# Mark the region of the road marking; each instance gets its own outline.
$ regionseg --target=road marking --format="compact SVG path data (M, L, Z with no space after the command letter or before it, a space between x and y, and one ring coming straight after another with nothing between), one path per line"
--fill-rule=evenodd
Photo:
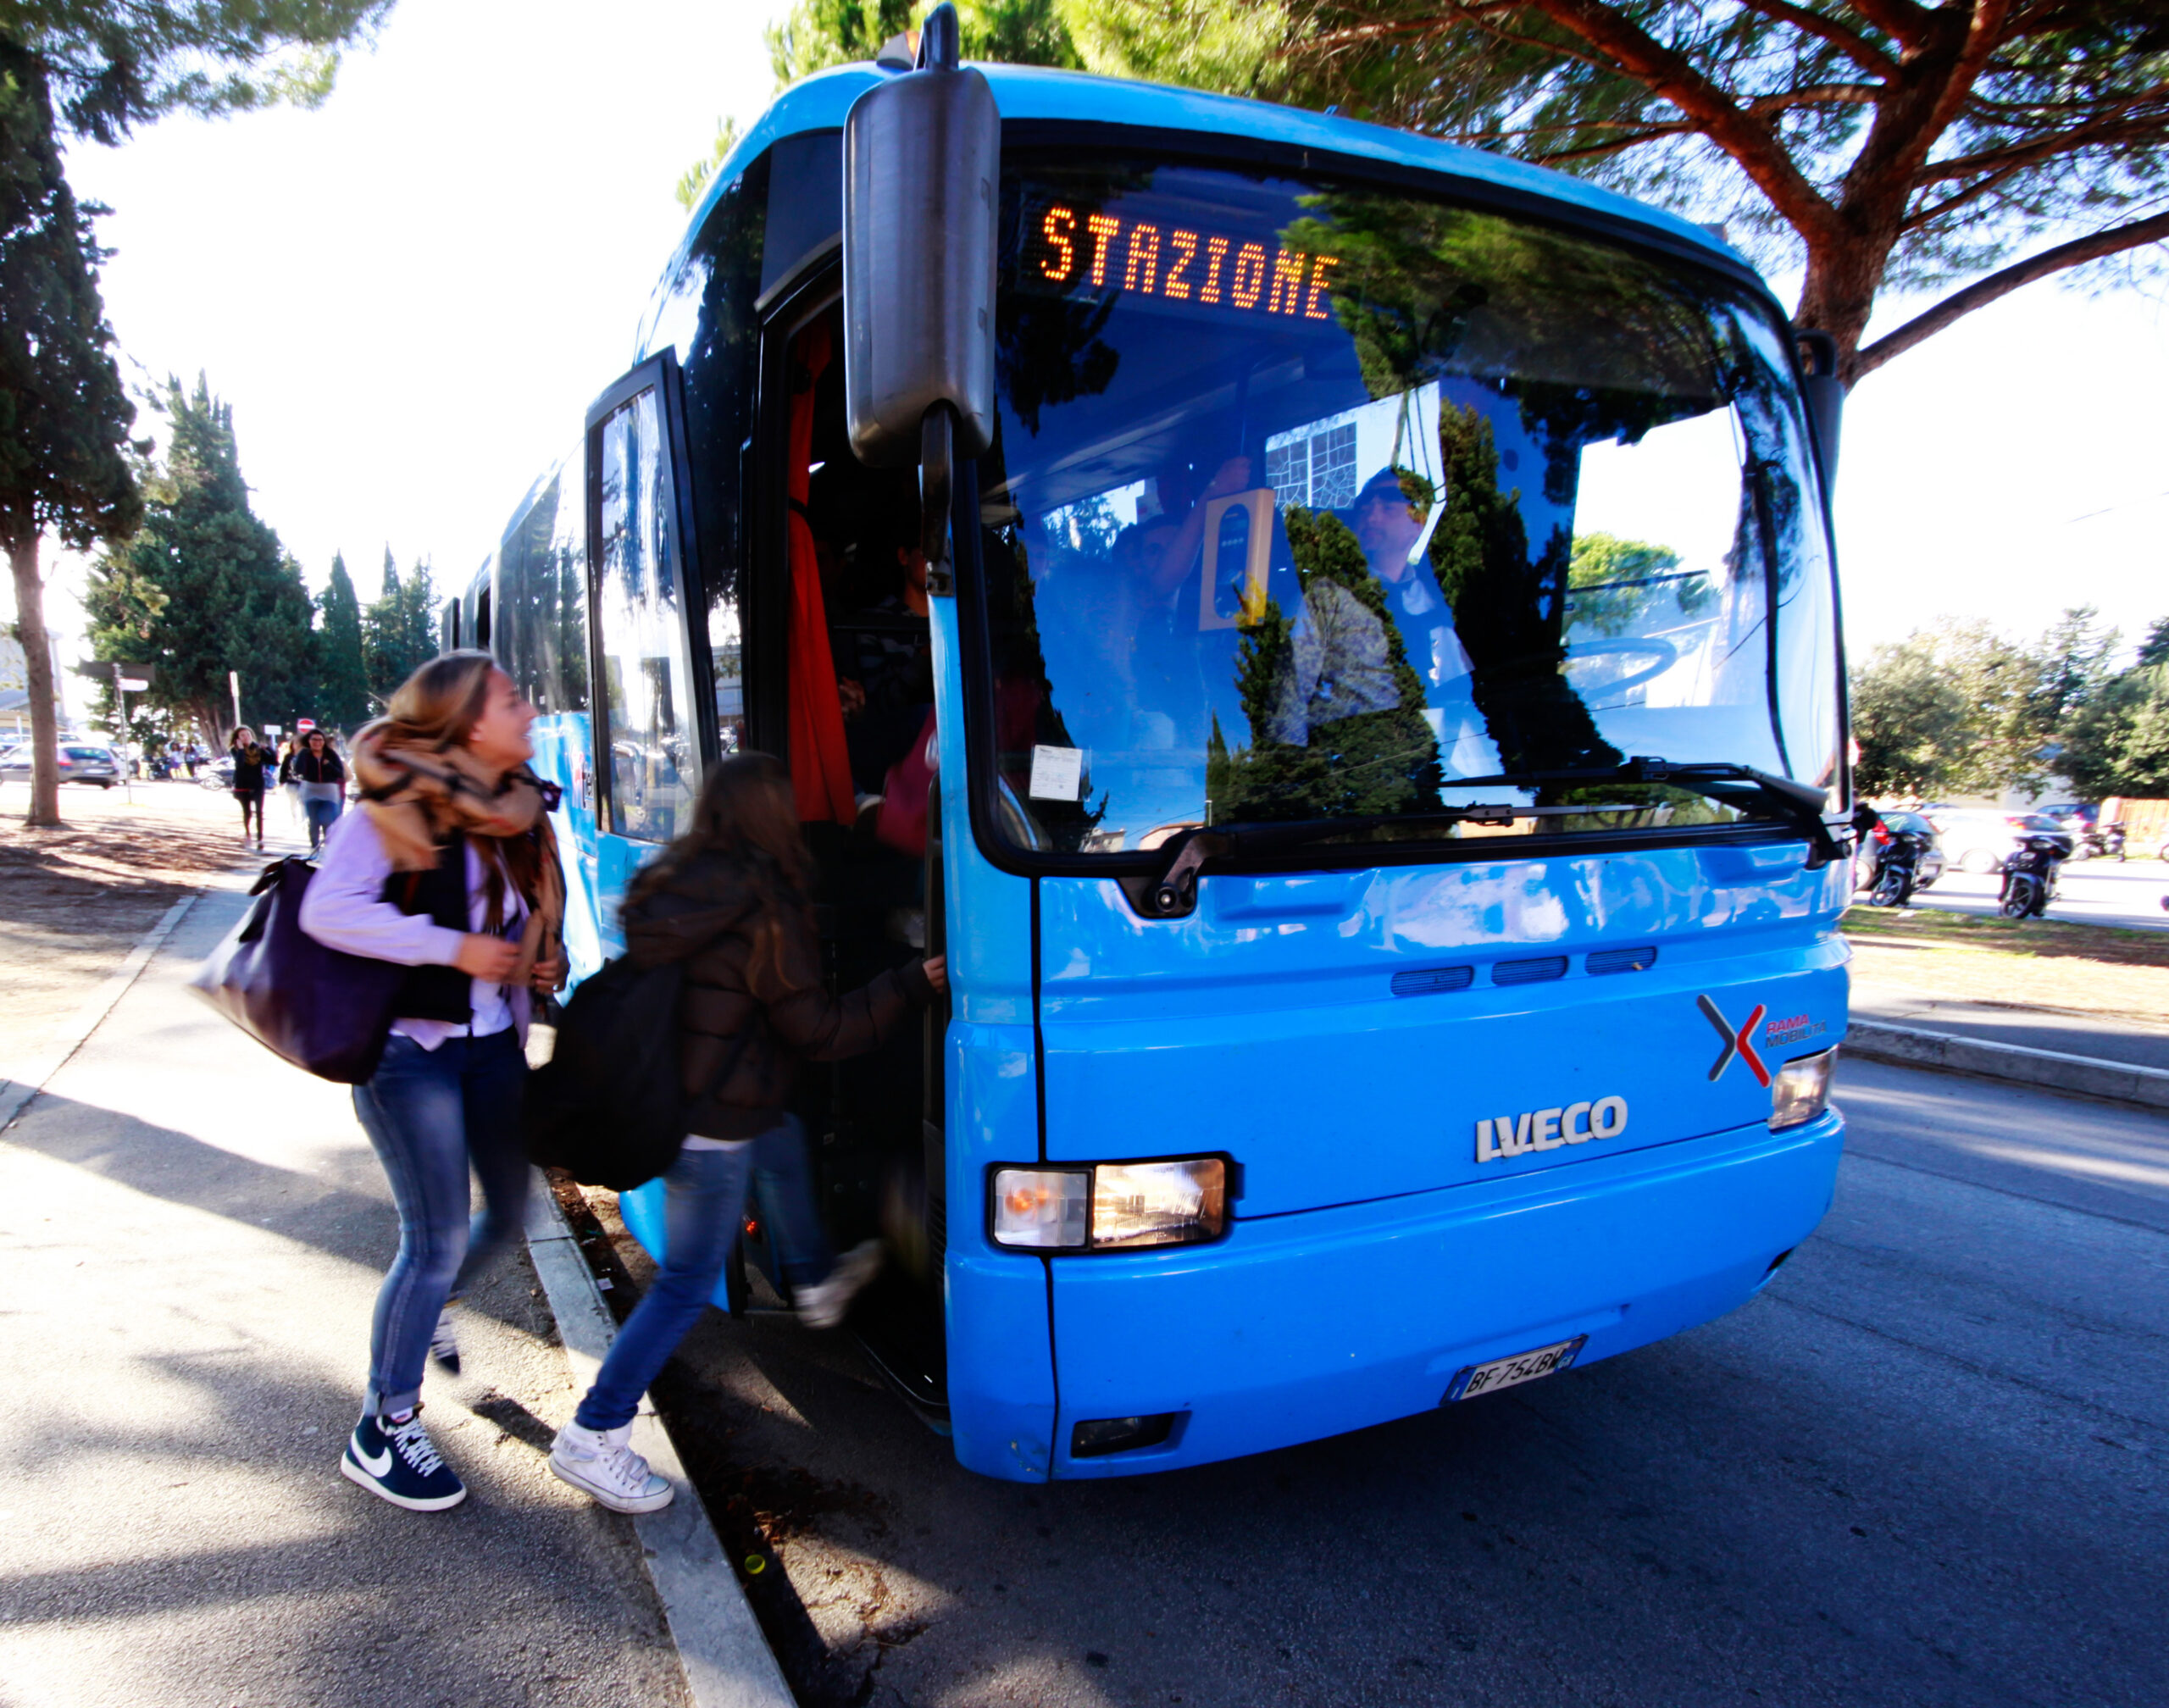
M204 891L197 890L175 901L160 919L135 944L121 964L80 1007L72 1019L24 1076L0 1083L0 1131L12 1125L40 1092L93 1034Z

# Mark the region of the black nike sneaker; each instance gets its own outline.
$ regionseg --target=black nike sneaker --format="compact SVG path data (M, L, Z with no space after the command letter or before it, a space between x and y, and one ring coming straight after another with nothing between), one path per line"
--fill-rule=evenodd
M398 1417L362 1417L350 1437L339 1467L343 1476L390 1503L412 1511L431 1511L451 1508L464 1500L467 1491L458 1478L442 1461L419 1418L418 1408Z

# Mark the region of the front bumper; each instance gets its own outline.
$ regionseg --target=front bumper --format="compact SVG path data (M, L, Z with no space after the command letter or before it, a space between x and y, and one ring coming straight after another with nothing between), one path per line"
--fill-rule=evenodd
M1648 1344L1722 1315L1748 1300L1828 1210L1842 1145L1843 1121L1834 1110L1794 1130L1747 1128L1517 1177L1383 1201L1238 1222L1228 1239L1212 1246L1154 1254L1051 1261L1001 1259L977 1275L982 1308L994 1268L1012 1273L1020 1319L1043 1284L1051 1314L1058 1398L1018 1394L990 1429L973 1427L973 1395L953 1392L959 1455L973 1468L1017 1479L1119 1476L1202 1463L1345 1433L1434 1408L1461 1367L1586 1334L1581 1364ZM1079 1460L1068 1449L1078 1421L1177 1413L1172 1437L1162 1445ZM1019 1434L1034 1438L1039 1451L1019 1454ZM980 1439L1006 1451L972 1452Z

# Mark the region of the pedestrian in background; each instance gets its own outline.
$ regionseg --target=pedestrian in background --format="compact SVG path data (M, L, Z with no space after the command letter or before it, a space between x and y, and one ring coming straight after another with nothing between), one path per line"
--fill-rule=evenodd
M679 1055L689 1135L664 1178L666 1234L660 1272L618 1334L595 1382L552 1445L552 1470L617 1511L646 1512L669 1504L674 1491L628 1444L640 1398L711 1300L741 1226L750 1172L760 1172L770 1223L796 1306L810 1325L832 1327L879 1265L879 1246L869 1241L838 1262L831 1255L813 1191L803 1130L787 1106L801 1062L869 1053L946 984L943 957L910 963L840 999L826 990L809 898L813 871L787 768L765 753L726 756L708 774L690 828L636 878L624 908L628 952L637 967L684 962Z
M253 819L255 843L260 851L263 845L263 807L267 779L276 768L275 759L258 741L252 730L243 725L234 732L228 754L233 769L229 787L241 806L243 817L243 846L250 840L250 824Z
M290 734L282 737L278 749L279 761L277 780L280 791L287 801L290 828L298 828L303 821L302 799L299 779L294 774L293 763L299 749L297 739Z
M301 794L312 854L317 851L343 811L346 780L346 769L326 733L319 729L309 731L301 749L290 760L289 768Z
M435 1450L419 1417L425 1361L459 1369L451 1306L523 1228L530 1174L518 1126L531 992L563 984L563 879L546 813L557 791L527 768L535 709L485 653L460 650L426 663L391 696L387 717L365 728L353 742L352 768L362 787L362 810L337 822L300 912L302 929L334 949L409 967L380 1067L353 1095L358 1116L386 1171L400 1217L401 1245L376 1302L364 1406L340 1463L345 1477L399 1507L432 1511L458 1504L466 1489ZM481 1183L484 1206L469 1223L469 1168Z
M191 737L185 755L185 763L191 781L197 780L198 768L203 762L204 755L200 745Z

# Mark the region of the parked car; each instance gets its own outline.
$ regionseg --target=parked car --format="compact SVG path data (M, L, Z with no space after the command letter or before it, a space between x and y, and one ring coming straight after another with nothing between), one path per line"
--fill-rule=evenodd
M2066 825L2044 813L2013 812L2003 809L1955 807L1931 802L1921 810L1938 831L1944 858L1964 871L1983 873L1999 871L2029 835L2046 835L2060 845L2059 860L2070 858L2077 837Z
M57 760L60 781L81 783L109 789L122 779L121 763L111 748L69 742L59 748ZM0 780L29 781L32 770L31 753L27 743L0 757Z

